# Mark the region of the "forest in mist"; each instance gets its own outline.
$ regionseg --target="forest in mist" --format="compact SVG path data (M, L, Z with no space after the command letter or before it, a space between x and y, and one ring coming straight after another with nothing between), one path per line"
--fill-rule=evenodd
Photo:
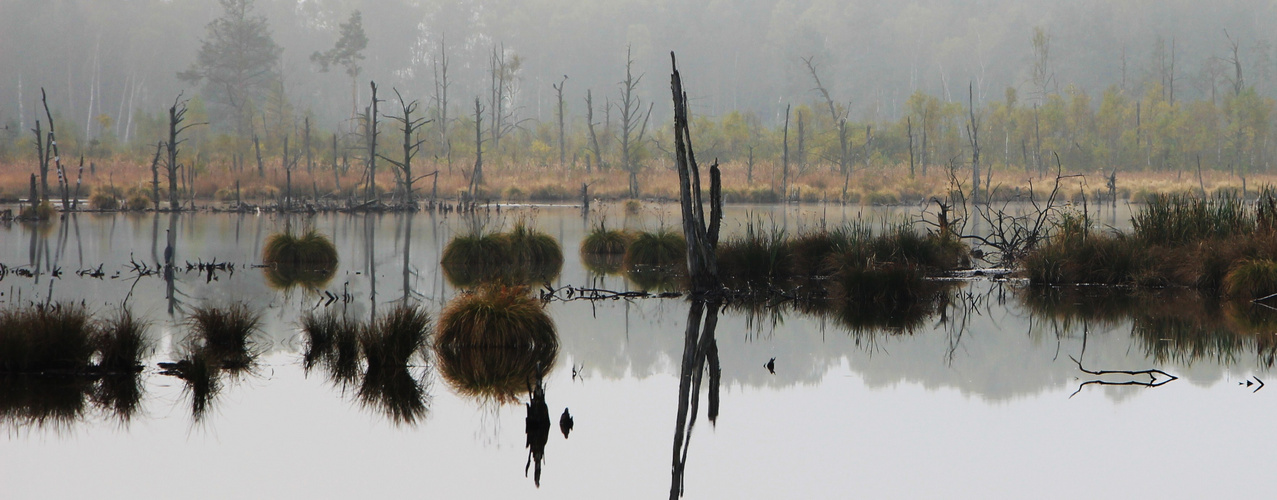
M473 155L475 100L494 140L494 158L536 163L583 162L589 157L627 168L668 148L662 141L669 118L669 51L677 51L702 147L730 162L778 157L785 123L797 137L797 162L942 164L959 156L970 141L964 125L970 107L981 121L988 164L1040 168L1048 151L1060 154L1073 169L1175 168L1198 156L1215 169L1266 169L1273 150L1274 44L1277 2L970 0L883 2L872 0L621 1L507 0L0 0L0 159L20 162L29 151L29 132L44 115L39 96L44 88L64 145L80 154L145 156L164 132L167 109L179 98L190 99L193 120L211 122L193 138L200 162L217 162L226 151L247 151L249 135L260 135L266 154L278 153L289 136L297 145L303 120L317 142L333 131L353 136L370 97L370 80L381 88L382 114L402 114L396 91L444 131L425 138L421 159ZM239 95L200 79L199 63L219 21L235 6L263 28L268 55L254 82ZM329 61L356 15L365 41L345 63ZM630 152L617 144L635 118L621 119L628 106L651 126ZM447 58L447 101L439 99L441 63ZM557 144L561 89L565 141ZM627 56L630 64L632 94L626 103Z

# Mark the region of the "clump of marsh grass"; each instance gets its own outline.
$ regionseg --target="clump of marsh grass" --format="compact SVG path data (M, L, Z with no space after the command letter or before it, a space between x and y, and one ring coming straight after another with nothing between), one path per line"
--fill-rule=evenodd
M300 285L310 289L315 289L321 287L331 280L335 273L338 262L338 255L335 247L329 238L312 229L299 236L287 231L271 235L267 240L263 250L263 262L269 266L263 271L269 284L275 288L287 289Z
M1244 203L1237 196L1223 196L1207 199L1189 195L1152 195L1147 205L1133 216L1134 235L1145 243L1166 245L1183 244L1214 238L1221 238L1250 233L1255 227L1255 219L1246 208Z
M742 285L753 288L765 287L780 284L791 277L792 263L792 248L786 240L785 231L774 226L771 231L764 232L759 221L757 228L754 222L747 223L745 236L730 239L717 247L718 270L727 285Z
M365 406L379 409L399 423L412 424L425 415L427 410L425 384L411 373L410 367L412 362L419 359L424 362L427 357L426 349L431 318L426 312L416 307L401 304L362 330L358 338L366 363L366 370L358 391L359 398Z
M121 309L115 316L107 320L98 331L94 332L93 341L97 354L97 366L102 372L119 374L136 372L142 369L141 361L147 354L151 347L145 336L145 331L149 326L147 322L134 317L129 309Z
M1267 297L1277 293L1277 262L1265 259L1245 260L1234 265L1223 280L1223 294L1229 297L1241 300L1252 300Z
M591 230L582 241L580 252L583 255L625 255L631 239L624 231L615 229L608 229L604 220Z
M536 299L530 296L526 288L496 285L483 287L473 293L459 296L441 313L435 345L441 373L459 393L481 398L491 398L503 403L512 401L527 388L532 381L545 374L553 365L559 345L553 322Z
M0 373L19 374L80 373L89 369L94 352L93 333L90 316L86 308L67 304L53 304L10 308L0 311Z
M414 357L420 355L424 359L431 320L429 314L418 308L406 305L399 305L360 332L359 343L362 349L370 372L406 367Z
M582 241L580 252L581 259L586 268L593 272L600 274L615 274L623 269L624 257L632 237L624 231L613 229L608 229L604 220L591 230Z
M134 319L126 309L106 320L95 321L84 307L65 304L51 304L7 308L0 311L0 419L23 425L67 424L82 417L93 404L127 421L138 408L142 393L138 377L141 359L149 347L144 335L146 324Z
M655 232L639 232L630 243L625 254L625 263L627 267L642 266L670 266L683 263L686 258L686 242L682 236L667 228L663 228Z
M95 210L112 211L116 210L120 207L119 200L113 195L108 193L100 192L92 195L89 200L89 206Z
M252 347L251 337L260 331L261 314L242 302L237 302L221 307L204 305L194 308L185 322L190 331L193 350L205 353L222 368L234 371L249 368L257 354Z
M544 311L540 303L530 295L525 287L495 285L482 287L474 292L462 295L452 301L441 314L436 345L452 347L474 347L491 348L519 347L537 345L558 345L554 323Z
M274 234L268 237L263 249L263 262L270 265L280 265L331 268L336 266L338 262L338 255L335 247L328 237L314 230L309 230L299 236L289 231Z
M260 332L261 318L260 314L241 301L225 306L202 305L193 309L184 322L189 332L183 347L184 353L179 361L174 363L160 363L161 373L182 379L191 398L192 417L198 422L204 419L222 388L221 374L239 375L250 371L259 353L251 338Z
M508 245L513 262L527 271L531 280L542 280L558 275L562 267L563 261L563 254L560 244L546 233L540 232L528 227L524 221L520 220L511 231L505 234L506 244Z
M501 275L504 266L508 266L510 257L505 238L498 233L487 233L478 232L454 237L445 248L441 260L442 269L449 281L458 286L471 286L480 282L491 280Z
M318 365L324 366L334 382L344 385L356 380L358 376L360 356L359 347L359 337L362 326L356 321L334 310L328 310L318 315L312 312L304 314L300 321L306 340L303 356L303 369L308 372Z
M469 287L492 282L503 282L509 284L523 284L550 280L559 274L562 268L563 260L562 250L558 242L548 235L530 228L524 221L520 221L509 233L487 233L478 231L456 237L445 247L441 260L443 272L450 282L459 287Z

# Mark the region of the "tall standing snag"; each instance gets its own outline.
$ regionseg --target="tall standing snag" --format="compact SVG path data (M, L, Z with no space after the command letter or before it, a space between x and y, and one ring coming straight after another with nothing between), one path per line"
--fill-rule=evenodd
M683 88L674 53L671 51L672 72L671 83L674 111L675 159L680 181L680 196L684 235L687 243L687 262L691 280L693 296L700 296L717 291L720 287L715 251L722 214L720 170L716 161L710 168L711 179L710 216L706 219L701 194L699 170L692 146L686 102L686 95Z
M412 160L426 139L421 137L420 129L431 121L420 117L414 118L412 115L419 105L419 101L406 102L402 97L397 89L394 89L403 113L400 117L390 116L389 118L400 124L403 136L402 153L402 160L397 160L384 156L378 155L384 160L390 163L394 168L406 201L410 205L415 206L416 201L413 186L416 179L412 177Z

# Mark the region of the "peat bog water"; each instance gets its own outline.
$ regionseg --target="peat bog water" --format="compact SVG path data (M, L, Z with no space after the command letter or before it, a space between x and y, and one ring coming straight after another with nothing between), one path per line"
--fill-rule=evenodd
M721 377L705 377L695 396L706 403L684 423L678 420L689 302L682 298L551 302L545 308L557 326L560 348L544 383L545 402L554 425L532 465L525 425L529 394L505 402L468 396L441 375L434 358L414 371L425 389L415 419L399 418L316 370L303 370L300 314L333 307L365 319L406 300L423 306L434 318L458 292L439 269L440 254L452 236L471 230L471 218L427 213L295 216L286 224L317 229L336 242L341 265L321 293L273 288L259 265L265 238L286 228L283 215L199 214L81 214L40 225L0 225L0 304L83 303L94 313L110 313L126 300L135 314L150 321L155 350L141 376L141 408L125 421L87 400L61 417L36 418L46 401L0 386L0 487L3 498L368 498L666 498L674 487L671 466L684 462L681 488L687 498L1263 498L1277 487L1271 444L1277 443L1277 387L1262 389L1277 351L1277 315L1263 310L1242 310L1173 291L1137 294L1097 289L1035 290L1018 281L958 281L934 312L905 326L870 327L784 307L761 310L728 306L719 312L716 334ZM175 361L185 333L184 316L196 305L244 301L264 315L258 362L248 373L229 378L198 421L183 380L160 374L156 362ZM573 207L526 207L479 214L490 229L510 228L521 217L562 243L565 263L553 285L633 290L625 278L588 273L576 250L602 212L609 226L649 229L680 225L676 206L649 206L633 216L612 205L585 218ZM830 207L728 207L723 230L739 233L750 218L796 229L857 218L878 222L916 215L917 208ZM178 268L170 288L161 273L139 277L133 263L160 263L170 234ZM1161 370L1178 378L1153 387L1114 384L1150 381L1147 376L1089 375L1086 370ZM234 270L186 271L184 263L232 262ZM1127 208L1099 218L1115 226L1130 225ZM557 422L566 407L575 420L566 438ZM683 444L675 443L676 429L691 426Z

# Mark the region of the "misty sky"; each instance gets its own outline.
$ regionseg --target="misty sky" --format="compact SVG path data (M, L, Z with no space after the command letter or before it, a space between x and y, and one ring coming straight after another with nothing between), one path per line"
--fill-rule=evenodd
M676 50L696 114L715 116L735 110L755 112L768 124L780 121L786 104L820 101L802 58L811 57L835 101L850 104L854 120L895 119L909 94L918 89L945 99L964 100L967 83L975 84L977 101L1002 99L1008 86L1029 96L1033 29L1040 26L1049 36L1050 91L1082 90L1094 96L1114 84L1136 94L1167 71L1173 43L1176 95L1186 99L1206 98L1231 73L1221 70L1221 59L1230 54L1229 36L1238 43L1246 77L1264 95L1273 95L1272 26L1277 25L1277 2L967 0L906 2L805 0L692 1L644 0L461 0L450 2L406 0L255 0L256 12L267 18L276 43L284 49L280 66L288 99L297 110L334 124L347 115L351 82L340 70L322 74L308 56L334 45L338 24L359 8L369 40L360 89L365 95L369 79L426 102L432 92L439 40L445 39L452 62L452 108L459 110L488 91L488 60L495 45L522 59L513 97L520 118L552 120L555 83L568 75L565 94L570 116L583 115L585 89L592 89L598 102L618 96L627 45L633 48L643 98L657 103L653 119L668 116L668 51ZM0 0L0 122L31 128L42 85L50 94L51 106L95 135L102 128L89 118L106 115L115 128L132 110L159 113L183 90L189 97L200 90L175 78L193 62L208 23L223 12L217 0Z

